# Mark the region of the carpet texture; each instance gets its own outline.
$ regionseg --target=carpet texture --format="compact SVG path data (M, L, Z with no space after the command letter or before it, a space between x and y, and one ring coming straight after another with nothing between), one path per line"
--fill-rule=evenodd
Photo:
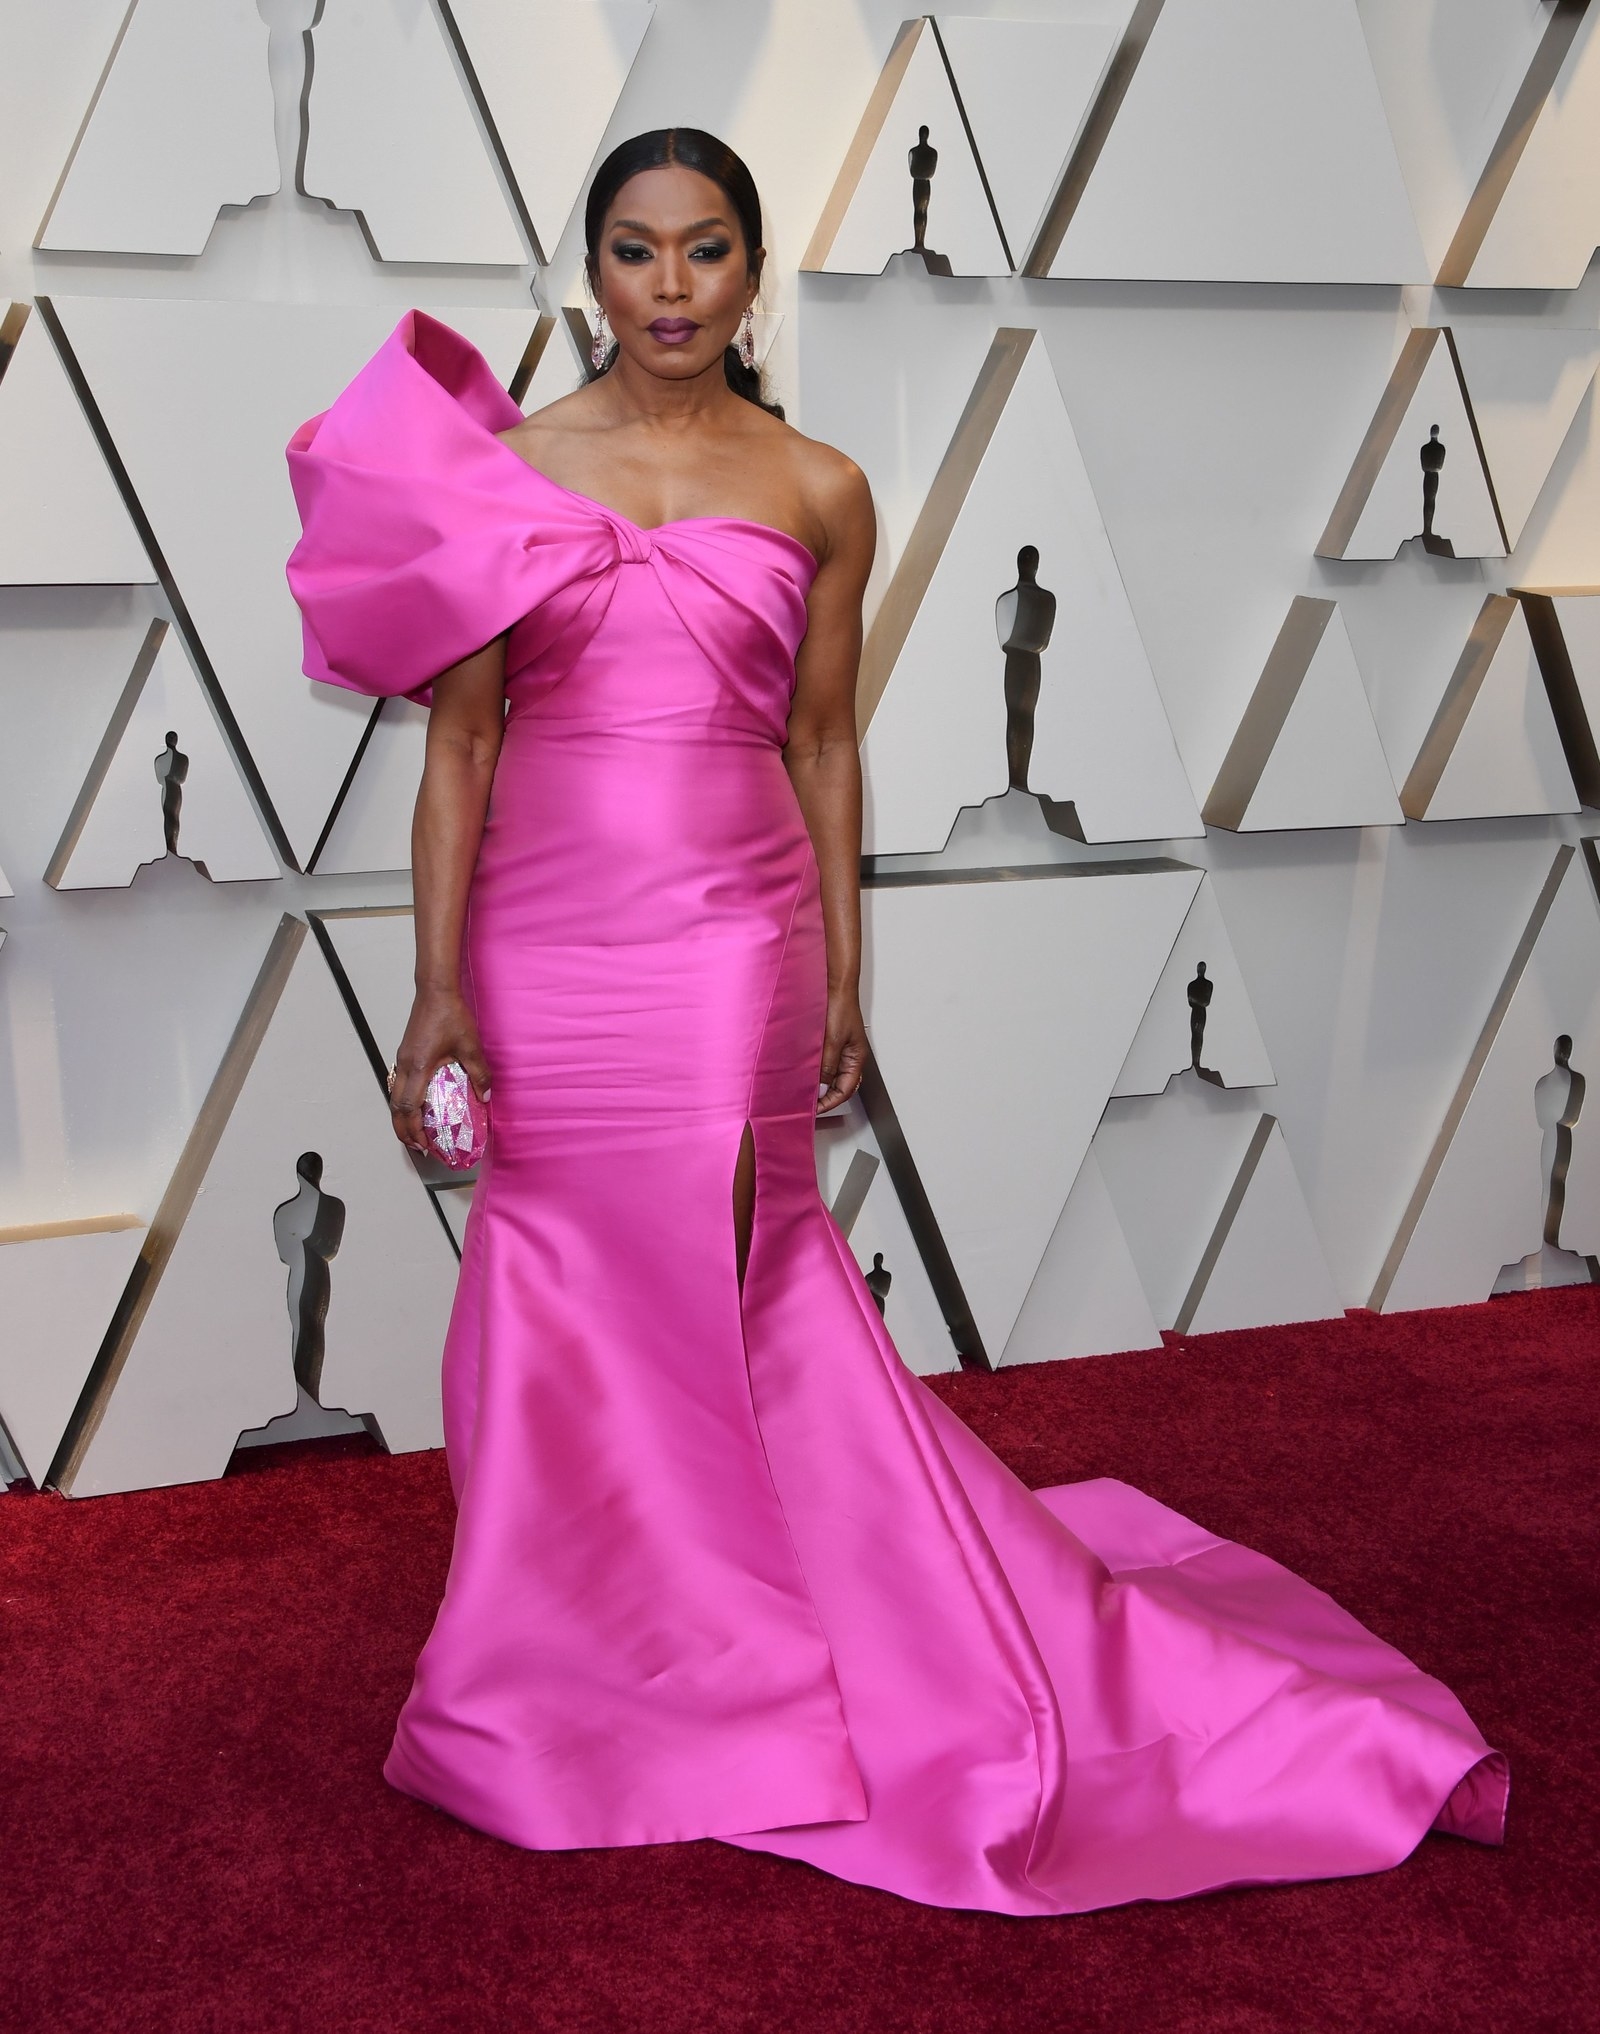
M1334 2034L1567 2034L1600 2026L1600 1637L1595 1484L1600 1405L1600 1288L1576 1288L1464 1309L1173 1341L1165 1351L938 1380L943 1397L1031 1484L1113 1474L1302 1572L1455 1689L1512 1768L1511 1832L1501 1852L1434 1837L1395 1872L1043 1921L938 1912L714 1843L611 1852L525 1855L389 1791L378 1771L445 1573L452 1514L441 1454L388 1459L360 1439L245 1451L222 1482L71 1503L48 1494L0 1496L0 2023L8 2028L197 2034L466 2034L868 2034L1080 2034Z

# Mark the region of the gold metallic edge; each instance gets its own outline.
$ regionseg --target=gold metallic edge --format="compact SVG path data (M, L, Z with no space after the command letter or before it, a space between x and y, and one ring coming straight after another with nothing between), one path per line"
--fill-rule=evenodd
M1002 327L997 330L907 544L868 633L861 656L856 698L858 738L864 736L882 697L1029 350L1039 336L1033 328Z
M866 166L880 136L903 78L929 20L925 15L902 21L800 264L801 272L822 271Z
M1532 910L1404 1212L1367 1303L1370 1310L1382 1311L1476 1086L1576 850L1565 842L1558 849ZM1596 872L1592 847L1584 842L1585 856L1593 882Z
M1181 1335L1188 1333L1258 1168L1278 1118L1264 1112L1259 1120L1173 1325L1173 1332Z
M1292 601L1202 809L1203 823L1238 831L1336 609L1336 600L1298 594Z
M1315 548L1315 556L1334 559L1343 558L1376 479L1391 450L1402 419L1417 390L1442 328L1426 327L1413 329L1406 339L1323 532Z
M1048 277L1156 26L1165 0L1137 0L1091 107L1086 113L1075 145L1063 169L1039 230L1019 272L1028 278Z
M279 923L156 1213L128 1282L45 1477L46 1483L69 1495L134 1346L139 1331L279 1003L309 930L305 921L285 913Z
M80 840L165 639L170 624L163 617L152 618L58 842L42 877L51 888L60 888Z
M1470 274L1515 171L1555 85L1588 6L1588 0L1558 0L1541 39L1434 278L1439 286L1456 287L1468 285Z
M1429 808L1518 604L1514 596L1492 593L1485 598L1400 794L1401 809L1408 819L1427 820Z

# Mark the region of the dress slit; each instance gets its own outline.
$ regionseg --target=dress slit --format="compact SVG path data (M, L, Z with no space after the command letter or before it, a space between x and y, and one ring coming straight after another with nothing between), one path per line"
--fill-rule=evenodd
M757 1177L753 1129L747 1116L743 1124L735 1164L732 1191L733 1202L735 1267L741 1300L750 1251L753 1241Z

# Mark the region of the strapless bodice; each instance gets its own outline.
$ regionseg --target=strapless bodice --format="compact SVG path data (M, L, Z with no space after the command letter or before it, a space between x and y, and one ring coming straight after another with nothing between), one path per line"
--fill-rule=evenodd
M521 421L521 412L475 347L449 326L413 309L328 408L297 429L286 452L304 531L285 567L303 618L306 675L359 691L428 701L434 676L506 630L509 711L612 724L632 714L703 714L733 730L783 743L815 559L799 539L766 524L721 517L686 518L649 529L538 472L498 435ZM564 684L602 631L659 636L681 630L699 653L647 669L615 659L585 660L581 688Z

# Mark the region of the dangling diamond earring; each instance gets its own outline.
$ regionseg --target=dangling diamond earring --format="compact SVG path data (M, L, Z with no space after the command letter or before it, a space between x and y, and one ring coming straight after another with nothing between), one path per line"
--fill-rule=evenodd
M590 350L591 365L598 374L604 367L606 358L610 348L610 341L607 331L606 316L603 307L597 307L595 331Z
M753 368L755 363L755 353L753 333L753 312L748 306L744 312L737 343L737 349L740 361L747 370Z

